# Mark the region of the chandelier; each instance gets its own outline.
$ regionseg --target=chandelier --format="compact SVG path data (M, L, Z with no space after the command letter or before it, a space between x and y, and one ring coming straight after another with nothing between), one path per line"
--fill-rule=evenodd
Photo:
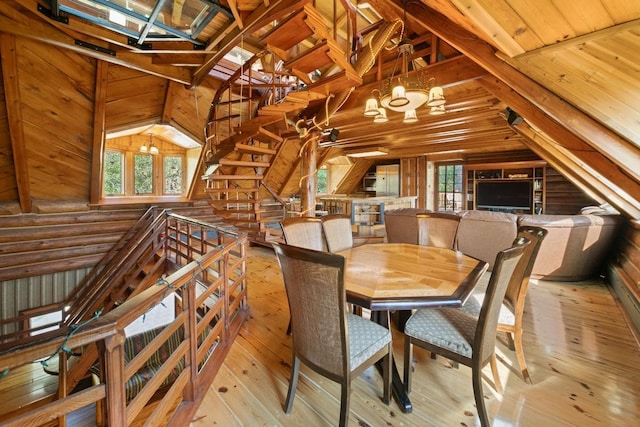
M382 90L374 89L372 95L366 102L364 116L373 117L375 123L383 123L388 121L386 109L404 113L404 123L413 123L418 121L416 110L423 105L430 107L430 115L442 114L446 112L444 105L446 101L442 88L436 85L434 76L425 81L424 73L415 73L409 76L409 63L415 72L417 65L413 59L414 50L410 40L402 39L398 45L398 54L392 75L385 83ZM401 62L401 72L396 76L397 62Z
M140 152L145 153L147 153L155 155L159 154L159 150L158 149L155 145L153 141L153 134L149 132L149 146L146 145L148 144L143 143L143 144L140 148Z

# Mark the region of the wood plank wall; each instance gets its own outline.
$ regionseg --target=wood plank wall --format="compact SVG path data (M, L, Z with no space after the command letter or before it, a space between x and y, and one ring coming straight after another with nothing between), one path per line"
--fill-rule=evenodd
M614 260L610 266L609 271L609 280L623 306L636 330L636 337L640 338L640 226L640 222L636 221L630 221L622 237L621 245Z
M0 292L3 302L0 307L0 320L18 315L16 311L61 301L79 282L90 269L99 261L146 210L147 206L141 204L129 208L105 207L100 210L50 214L36 214L0 216ZM195 205L186 203L163 206L165 208L171 208L174 213L214 223L218 221L209 205L205 203ZM5 307L7 301L12 302L9 307ZM64 283L71 279L74 283ZM30 289L17 289L26 286Z
M546 167L546 183L545 187L546 201L546 214L574 214L579 213L581 207L599 205L599 203L584 193L554 169L550 167Z
M5 89L4 84L0 84L0 204L4 201L16 201L18 197L17 185L15 177L15 171L13 159L13 153L9 133L9 123L5 98ZM2 67L0 67L0 82L3 81ZM17 202L14 204L17 206Z

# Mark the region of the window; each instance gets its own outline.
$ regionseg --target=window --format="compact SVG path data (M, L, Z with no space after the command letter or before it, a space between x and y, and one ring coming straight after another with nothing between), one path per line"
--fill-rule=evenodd
M123 152L107 150L105 153L104 188L104 192L106 196L120 195L124 194L124 156Z
M104 164L103 193L105 197L166 196L180 196L185 194L186 188L186 175L185 170L186 156L181 154L152 155L138 152L107 149L104 156Z
M134 194L153 194L154 185L153 184L153 155L146 155L136 154L134 157Z
M182 156L164 156L164 188L163 190L164 194L177 195L182 194L183 180L183 171Z
M328 190L327 188L328 174L328 170L326 166L322 166L317 172L317 193L322 194L326 194Z
M437 188L437 210L449 210L458 211L462 210L463 192L463 166L451 164L449 165L439 165L437 171L437 180L438 184Z

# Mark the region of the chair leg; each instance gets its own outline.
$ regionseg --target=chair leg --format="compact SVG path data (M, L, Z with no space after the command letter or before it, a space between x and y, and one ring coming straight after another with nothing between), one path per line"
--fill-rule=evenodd
M343 427L347 426L348 422L349 409L350 401L350 382L345 382L341 384L341 402L340 419L339 426Z
M482 371L479 367L478 369L472 368L472 380L475 400L479 418L482 427L489 427L490 425L484 399L482 383Z
M516 355L518 362L524 381L530 384L532 383L532 381L528 371L525 359L523 346L522 341L522 331L515 330L517 331L514 334L514 342Z
M412 378L411 367L413 350L411 342L409 337L405 335L404 340L404 363L403 372L404 378L403 380L405 389L408 395L411 391L411 382Z
M393 357L392 359L393 350L391 344L389 346L389 353L384 357L383 362L383 388L384 386L383 395L383 401L386 405L390 405L391 389L391 376Z
M514 338L514 334L511 332L507 331L506 333L507 343L508 348L513 351L515 350Z
M290 413L292 409L294 399L296 390L300 366L300 359L295 354L292 368L288 391L285 403L285 413Z
M500 394L503 394L503 390L500 379L497 365L497 361L495 353L491 356L490 362L491 370L493 375L495 387L497 392Z

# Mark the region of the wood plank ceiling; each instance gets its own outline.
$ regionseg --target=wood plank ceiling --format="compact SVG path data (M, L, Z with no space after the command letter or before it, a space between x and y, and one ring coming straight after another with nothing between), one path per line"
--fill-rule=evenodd
M397 56L394 50L380 57L377 65L364 77L364 84L353 92L337 114L324 124L341 132L336 142L325 141L320 145L334 148L335 155L375 147L386 147L391 158L426 155L430 160L465 159L476 154L530 148L579 185L597 179L588 188L634 216L640 216L640 54L640 3L633 0L591 0L587 1L523 0L371 0L367 2L317 1L311 3L323 14L336 39L348 46L347 33L355 16L358 32L382 18L406 20L404 36L411 39L424 72L444 88L447 114L432 116L423 107L417 124L403 124L400 113L389 113L389 122L377 125L363 115L364 101L390 72ZM7 0L0 5L0 32L43 43L158 78L140 85L108 86L105 131L117 130L146 121L171 123L176 106L195 105L174 115L181 121L180 126L200 138L207 102L220 80L234 72L235 65L223 59L236 45L254 53L262 49L257 39L274 23L274 17L282 17L311 0L243 0L206 2L219 5L225 12L216 14L194 40L151 40L142 48L127 36L70 15L67 23L45 16L52 9L47 2L35 0ZM5 41L2 57L4 92L11 101L11 70L35 64L10 64L10 42ZM507 105L524 117L524 123L510 127L504 115ZM144 110L128 115L117 105L128 105L137 95ZM167 7L205 4L196 0L167 2ZM123 71L110 68L108 76L125 75ZM13 164L18 173L29 165ZM141 1L129 2L147 6L154 3ZM71 0L58 0L61 5Z

